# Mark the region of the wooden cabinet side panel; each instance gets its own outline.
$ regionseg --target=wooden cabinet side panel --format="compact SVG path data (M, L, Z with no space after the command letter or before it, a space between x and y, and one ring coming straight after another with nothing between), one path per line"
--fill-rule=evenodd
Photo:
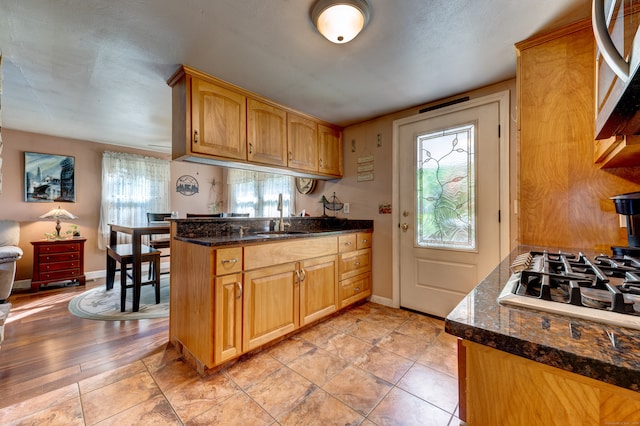
M280 166L287 166L287 116L286 111L277 107L249 98L247 101L247 108L248 160L259 163Z
M338 309L338 271L337 256L333 255L316 259L301 262L301 272L303 279L300 285L300 326L305 325L332 313Z
M244 274L243 327L243 351L254 349L278 337L286 335L299 327L299 288L296 271L298 266L294 263L282 265L255 270Z
M342 177L343 171L342 156L342 134L340 131L324 125L318 125L319 139L319 172L338 177Z
M520 104L520 180L518 212L521 244L560 247L580 247L609 251L611 245L627 245L625 230L620 228L614 206L609 197L618 194L637 191L639 182L637 168L621 168L612 173L602 170L593 162L595 105L594 58L595 47L591 28L587 27L519 51L518 81Z
M300 170L318 172L318 126L316 122L310 119L291 113L287 113L287 133L288 157L288 167Z
M232 274L215 278L215 308L214 361L216 365L240 355L242 350L242 274Z
M583 425L599 425L611 421L619 422L632 418L634 409L636 415L640 406L640 394L548 366L465 340L467 367L466 375L467 424L497 424L527 426L532 425L561 425L574 424L578 418ZM628 403L628 408L619 408Z
M214 332L213 323L213 279L212 248L184 242L172 239L171 245L170 326L170 340L178 339L197 358L209 367L213 366L213 336Z
M328 237L320 237L309 239L305 238L301 239L248 246L244 250L244 260L245 270L251 270L259 268L323 256L337 253L337 237L332 236Z
M198 132L197 139L194 133L190 136L192 152L236 159L246 160L246 98L240 94L194 78L192 82L192 132Z

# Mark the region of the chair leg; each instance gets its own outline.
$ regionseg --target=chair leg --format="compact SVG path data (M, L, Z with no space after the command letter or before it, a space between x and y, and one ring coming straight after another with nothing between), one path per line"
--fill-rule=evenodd
M127 279L127 263L122 261L120 270L121 284L121 312L125 312L126 304Z
M156 304L160 304L160 256L158 255L159 256L155 256L154 260L152 263L154 270L154 275L153 279L155 288L155 292Z

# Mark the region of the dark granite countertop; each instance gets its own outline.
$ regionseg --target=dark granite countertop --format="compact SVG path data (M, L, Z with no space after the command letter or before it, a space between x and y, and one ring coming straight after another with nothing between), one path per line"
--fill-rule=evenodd
M455 336L544 364L635 391L640 393L640 331L524 308L499 304L497 298L511 274L509 267L518 254L539 248L522 246L511 253L505 260L474 288L445 319L445 331ZM575 253L581 250L570 250Z
M194 218L174 220L177 224L176 240L207 246L224 246L271 242L302 238L311 238L348 233L373 232L373 220L350 220L338 218L302 218L297 218L284 218L288 225L285 233L270 233L270 219L234 218Z

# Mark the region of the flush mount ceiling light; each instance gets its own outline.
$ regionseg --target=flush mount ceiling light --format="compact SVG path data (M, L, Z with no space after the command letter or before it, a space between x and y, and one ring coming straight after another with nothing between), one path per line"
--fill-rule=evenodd
M315 26L322 35L330 41L334 43L340 44L348 42L355 38L368 23L370 14L369 10L369 6L366 0L318 0L314 5L311 11L311 19Z

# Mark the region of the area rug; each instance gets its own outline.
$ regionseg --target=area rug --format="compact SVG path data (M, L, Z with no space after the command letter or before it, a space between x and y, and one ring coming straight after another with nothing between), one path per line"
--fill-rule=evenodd
M127 289L126 306L126 312L120 312L120 294L119 277L112 290L106 290L104 285L89 290L73 298L69 303L69 312L78 317L97 320L133 320L169 317L169 277L164 275L161 279L160 304L155 304L155 289L150 285L143 286L141 290L141 298L139 312L132 312L133 289Z

